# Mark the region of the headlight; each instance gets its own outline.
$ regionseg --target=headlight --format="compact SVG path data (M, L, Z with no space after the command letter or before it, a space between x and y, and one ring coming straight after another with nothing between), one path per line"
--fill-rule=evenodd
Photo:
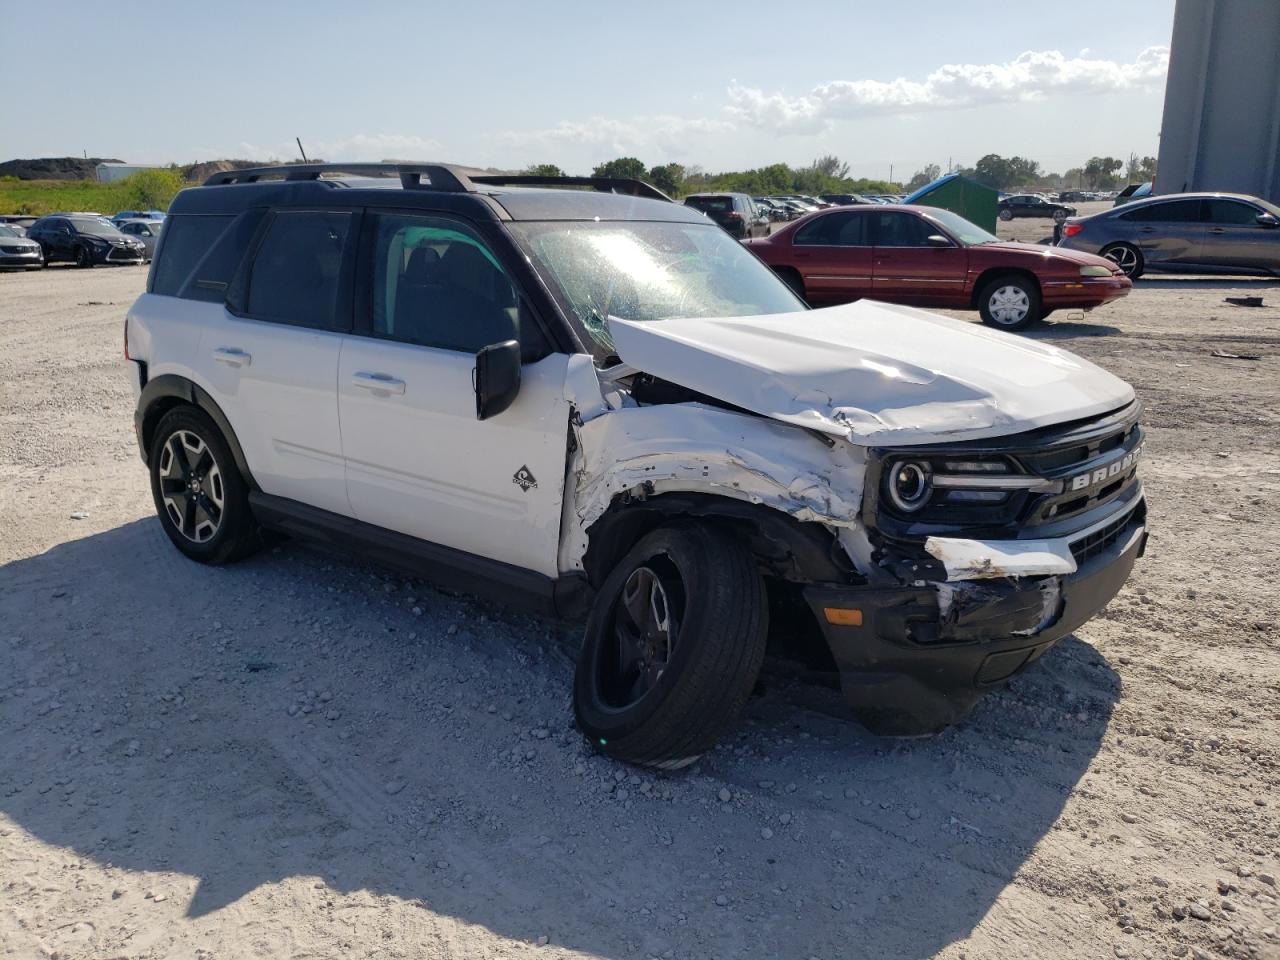
M896 508L904 512L911 513L923 508L928 501L931 494L930 471L926 463L911 461L900 461L894 465L888 479L887 492L890 499Z
M1105 277L1110 278L1113 274L1111 268L1101 265L1088 265L1079 267L1079 274L1083 277Z

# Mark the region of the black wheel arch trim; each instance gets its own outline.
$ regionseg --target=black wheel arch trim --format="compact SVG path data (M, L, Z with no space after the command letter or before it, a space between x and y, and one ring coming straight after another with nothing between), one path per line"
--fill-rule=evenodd
M694 492L674 492L637 499L619 495L604 514L587 530L588 546L583 560L588 582L597 589L612 569L643 536L667 523L683 521L717 523L742 539L766 575L793 582L855 582L859 579L832 533L819 523L803 522L775 508L724 496Z
M149 379L143 388L135 412L135 430L143 462L149 466L149 458L152 434L161 417L179 401L197 407L211 417L227 442L238 470L251 490L259 490L241 446L229 420L219 406L207 392L188 378L173 374L166 374Z

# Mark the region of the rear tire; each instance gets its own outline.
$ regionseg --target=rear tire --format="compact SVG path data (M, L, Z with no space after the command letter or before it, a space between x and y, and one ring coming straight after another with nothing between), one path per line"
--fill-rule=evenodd
M1010 332L1023 330L1041 318L1041 297L1038 283L1018 273L993 278L981 291L977 300L982 322L994 328Z
M679 769L696 761L735 723L758 678L766 647L768 614L764 584L754 560L744 545L721 530L699 524L663 527L643 537L605 579L590 612L575 678L574 707L579 728L596 748L624 762L668 770Z
M998 216L1001 221L1010 221L1013 217L1012 211L1007 209L999 210Z
M162 527L176 547L189 558L206 564L222 564L242 559L255 551L262 541L248 502L248 489L226 441L212 419L196 406L182 405L168 412L157 425L150 450L149 465L153 497Z
M1131 244L1121 242L1111 244L1105 247L1100 251L1100 255L1114 262L1131 280L1139 278L1144 272L1145 263L1141 251Z

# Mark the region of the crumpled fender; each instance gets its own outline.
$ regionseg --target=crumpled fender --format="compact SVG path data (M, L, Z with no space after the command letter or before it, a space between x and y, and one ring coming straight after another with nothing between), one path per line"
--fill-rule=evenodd
M772 507L803 521L820 522L841 531L862 531L859 518L866 461L861 448L846 442L831 441L792 425L698 403L618 408L574 426L577 447L570 465L562 524L560 570L581 570L588 543L587 531L620 494L645 497L676 491L708 493Z

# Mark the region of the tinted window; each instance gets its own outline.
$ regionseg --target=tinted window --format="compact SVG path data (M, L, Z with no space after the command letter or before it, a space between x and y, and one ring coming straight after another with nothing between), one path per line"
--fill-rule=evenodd
M1188 200L1169 201L1150 204L1134 208L1122 215L1126 219L1137 222L1194 223L1200 220L1200 200Z
M178 296L185 299L219 303L224 300L228 286L243 260L253 236L266 211L258 209L247 211L234 219L199 257L194 266L179 288ZM164 248L168 245L173 226L164 229ZM155 233L160 234L159 224L155 224ZM146 225L139 225L143 233L148 229ZM218 217L221 222L231 218Z
M733 211L733 198L725 196L726 197L691 197L685 200L685 204L703 211L728 212Z
M1256 218L1261 211L1238 201L1219 199L1210 199L1205 201L1206 211L1206 220L1215 224L1228 225L1256 225Z
M519 325L520 299L516 288L487 247L466 226L444 219L383 214L377 218L372 281L372 328L375 335L436 348L473 353L488 345L520 338L526 359L547 353L535 323L527 323L523 333Z
M229 216L201 216L183 215L170 218L152 269L150 293L176 296L195 266L205 255L233 218Z
M877 215L879 219L879 229L876 246L885 247L921 247L928 246L927 237L934 232L926 222L914 215L902 213L882 213Z
M352 216L350 212L281 211L275 214L257 251L250 273L246 308L249 315L256 318L322 329L339 329L338 300L344 254Z
M834 213L821 216L806 224L797 231L793 244L802 245L869 246L870 242L867 236L867 227L868 217L862 214Z

